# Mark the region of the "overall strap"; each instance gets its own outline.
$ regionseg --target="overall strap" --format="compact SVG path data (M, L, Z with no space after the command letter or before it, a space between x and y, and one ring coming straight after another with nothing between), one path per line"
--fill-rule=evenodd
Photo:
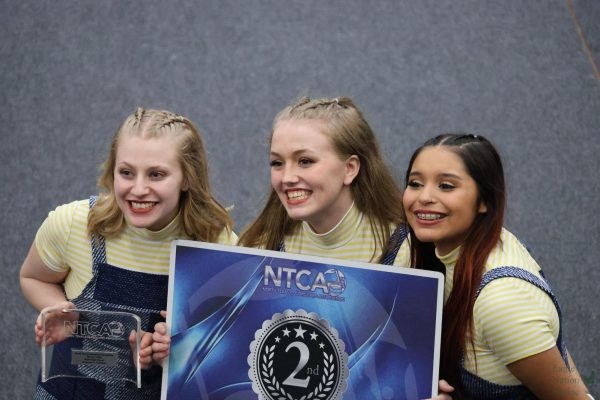
M402 244L406 238L409 232L407 224L399 224L395 230L390 237L389 243L393 243L393 247L383 258L380 264L389 265L393 265L397 254Z
M108 261L106 261L105 237L92 234L91 239L92 255L93 267L95 270L97 265L104 264ZM90 196L89 201L89 205L90 211L95 204L97 200L97 196Z
M521 279L530 283L546 293L552 300L557 311L559 322L559 334L557 340L557 346L565 363L568 368L569 364L566 350L562 338L562 322L561 309L559 303L550 286L545 280L524 269L512 266L501 266L493 269L484 274L476 294L476 299L483 288L490 282L496 279L509 277ZM544 276L542 272L540 270L540 275Z
M462 386L466 390L470 397L469 398L484 400L492 399L497 400L535 399L536 397L527 387L521 384L517 385L502 385L490 382L472 373L464 368L464 353L462 353L460 363L460 378ZM559 304L548 283L544 280L524 269L512 266L502 266L493 269L484 274L480 284L476 293L476 299L484 287L489 283L496 279L503 278L515 278L523 280L532 284L547 294L552 300L556 308L559 319L559 334L557 340L557 346L567 367L569 367L566 350L562 340L562 331L561 312Z

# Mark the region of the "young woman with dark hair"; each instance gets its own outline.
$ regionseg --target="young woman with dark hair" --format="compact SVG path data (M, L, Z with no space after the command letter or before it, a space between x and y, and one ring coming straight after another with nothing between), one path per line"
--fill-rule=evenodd
M453 396L478 399L510 399L533 398L553 399L586 398L589 394L563 343L560 314L558 303L539 266L519 240L503 226L506 203L506 188L501 158L492 144L482 136L466 134L443 134L427 141L413 153L406 174L406 189L402 198L410 228L411 264L419 268L433 252L445 264L446 272L441 367L441 376L457 389Z

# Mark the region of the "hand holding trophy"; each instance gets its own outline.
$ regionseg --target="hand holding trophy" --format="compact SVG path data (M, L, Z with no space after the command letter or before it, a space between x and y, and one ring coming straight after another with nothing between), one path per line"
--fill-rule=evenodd
M141 338L146 335L140 330L140 317L130 312L76 309L72 303L67 302L43 309L36 323L36 340L41 343L42 357L42 382L58 377L91 378L105 382L124 380L132 382L141 388L141 366L147 367L144 362L139 363Z
M43 345L48 346L59 343L72 335L72 329L73 323L79 319L79 314L75 310L74 304L70 302L65 302L60 304L44 308L40 313L35 323L36 342L41 348Z

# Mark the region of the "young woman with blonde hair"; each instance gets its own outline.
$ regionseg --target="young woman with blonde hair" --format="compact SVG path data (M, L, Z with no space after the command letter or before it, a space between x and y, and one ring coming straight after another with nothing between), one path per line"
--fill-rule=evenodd
M374 133L362 113L348 97L317 99L302 98L278 113L274 120L270 141L271 190L263 210L240 236L239 245L305 254L404 266L408 264L408 246L401 247L405 234L404 216L401 204L401 190L384 160Z
M35 323L36 342L54 345L54 352L69 351L60 347L66 333L60 327L62 309L77 309L132 312L141 318L141 330L150 332L166 307L171 242L175 239L187 239L235 245L237 237L232 230L233 224L228 212L213 196L210 188L206 153L200 132L189 119L165 110L146 110L139 108L125 120L114 136L98 182L100 194L89 199L76 201L58 207L50 213L39 229L29 252L21 268L20 281L23 295L40 314L49 311L44 334L40 316ZM64 365L70 373L93 379L57 378L38 383L35 398L44 399L82 398L91 399L160 399L161 372L159 368L150 368L142 372L142 389L137 389L133 383L122 381L114 382L69 365ZM152 334L144 334L139 360L132 360L148 367L152 359L150 342Z

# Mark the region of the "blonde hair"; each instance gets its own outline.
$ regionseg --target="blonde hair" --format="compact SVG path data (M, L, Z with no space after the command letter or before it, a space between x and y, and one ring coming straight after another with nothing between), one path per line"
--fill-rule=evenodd
M356 207L366 215L372 228L375 247L383 249L382 258L390 246L390 226L404 223L405 219L402 204L402 193L400 187L396 182L390 169L384 161L374 134L362 113L349 98L343 97L331 99L310 99L304 96L294 104L286 107L277 114L272 124L271 139L277 122L288 120L322 120L326 127L325 133L330 139L335 150L342 159L356 154L360 161L360 169L350 188ZM275 190L271 189L265 206L259 215L241 234L238 244L249 247L258 247L276 250L285 237L299 227L301 221L290 219ZM376 257L375 253L371 261Z
M114 172L119 141L122 136L137 136L142 138L173 137L178 145L178 153L183 175L183 185L187 189L180 194L180 211L184 232L190 239L211 242L215 242L223 229L233 230L233 222L228 212L214 197L210 188L207 158L203 141L200 132L189 119L168 111L138 108L134 113L128 116L113 136L108 157L102 165L102 172L98 180L99 196L94 207L90 210L88 218L88 233L108 237L118 235L125 228L125 220L123 214L116 201L114 190Z

